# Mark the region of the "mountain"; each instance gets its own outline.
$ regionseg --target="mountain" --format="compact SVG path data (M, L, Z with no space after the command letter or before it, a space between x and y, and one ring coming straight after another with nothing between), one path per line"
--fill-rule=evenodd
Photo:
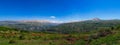
M31 21L33 20L30 21L26 20L28 21L24 20L25 21L21 20L23 21L0 21L0 26L4 26L18 29L22 30L35 31L40 31L46 29L47 29L52 26L59 25L56 23L54 23L50 21L45 20L41 20L37 21L39 20L35 20Z
M117 25L120 25L120 20L102 20L98 18L94 18L94 19L82 21L74 22L64 23L58 24L60 23L54 23L50 21L44 20L29 20L25 21L27 20L17 21L0 21L0 26L10 27L11 28L15 28L20 30L35 31L42 31L49 32L64 33L77 33L84 32L88 32L92 30L101 30L103 28L109 28L113 27Z
M94 19L95 20L91 19L93 20L89 20L77 22L65 23L61 24L57 26L52 27L52 28L47 30L48 32L52 32L65 33L74 33L79 32L77 33L84 32L88 32L94 30L102 30L104 28L109 28L113 27L117 25L120 25L120 20L106 20Z

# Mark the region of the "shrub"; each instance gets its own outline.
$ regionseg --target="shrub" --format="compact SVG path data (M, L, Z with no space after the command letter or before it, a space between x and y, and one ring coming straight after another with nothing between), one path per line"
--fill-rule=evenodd
M22 35L20 35L19 38L20 40L24 40L26 38Z
M9 43L12 44L17 42L14 40L10 40Z

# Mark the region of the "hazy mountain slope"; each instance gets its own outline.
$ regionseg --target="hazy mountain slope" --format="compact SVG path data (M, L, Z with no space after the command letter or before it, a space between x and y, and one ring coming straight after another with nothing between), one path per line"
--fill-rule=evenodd
M89 20L80 22L67 23L61 24L52 28L46 31L52 32L56 31L54 32L65 33L70 33L83 32L87 32L93 30L100 30L102 28L109 28L113 27L117 25L120 25L120 20Z
M49 28L50 26L54 26L58 24L57 23L45 22L41 21L43 22L31 21L0 21L0 26L4 26L18 29L23 30L34 31L32 30L37 31L38 31Z
M109 28L113 27L117 25L120 25L120 20L105 20L95 19L93 20L89 20L77 22L65 23L57 25L59 24L57 23L53 23L46 21L41 21L43 22L37 21L0 21L0 26L5 26L15 28L21 30L36 31L45 31L50 32L65 33L70 33L83 32L87 32L93 30L100 30L102 28Z

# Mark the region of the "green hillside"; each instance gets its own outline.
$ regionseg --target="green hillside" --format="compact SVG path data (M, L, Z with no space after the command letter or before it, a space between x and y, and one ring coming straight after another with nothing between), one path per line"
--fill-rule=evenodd
M47 31L52 32L66 33L74 33L87 32L96 30L100 30L102 28L109 28L113 27L117 25L120 25L120 20L98 20L100 21L87 20L88 21L77 22L69 23L61 24L57 26L53 27L52 28L47 30Z
M59 26L51 27L51 29L42 30L41 32L26 31L24 30L16 29L8 27L5 27L1 26L0 29L0 45L120 45L120 21L118 20L105 20L97 21L93 21L89 20L91 21L76 22L72 23L60 24ZM79 29L82 29L80 28L87 29L84 31ZM93 28L94 27L96 28ZM78 29L80 30L77 30Z
M29 32L21 30L22 31L6 27L0 27L0 41L1 39L0 44L3 45L119 45L120 43L119 44L120 36L120 26L118 26L120 25L109 28L101 28L101 30L88 32L86 33L87 32L83 33L85 32L81 33L67 34L52 33L42 32Z

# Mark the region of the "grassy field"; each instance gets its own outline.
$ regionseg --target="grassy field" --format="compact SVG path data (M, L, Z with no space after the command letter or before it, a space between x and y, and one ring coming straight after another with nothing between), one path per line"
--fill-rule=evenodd
M52 33L38 32L32 32L20 31L12 29L0 27L0 45L120 45L120 33L119 29L113 30L107 30L95 31L83 33L66 34Z

